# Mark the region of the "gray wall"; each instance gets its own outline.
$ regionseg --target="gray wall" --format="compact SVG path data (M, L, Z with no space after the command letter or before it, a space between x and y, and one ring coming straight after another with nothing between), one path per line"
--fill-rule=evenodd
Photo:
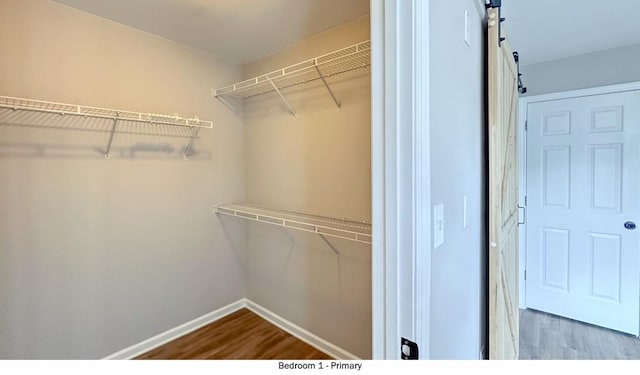
M482 268L485 257L485 186L486 172L485 168L484 73L484 45L485 33L483 29L484 11L475 0L458 1L431 1L431 48L430 52L431 70L431 174L432 204L444 203L445 223L445 243L432 253L431 318L431 359L477 359L484 339L485 300ZM466 8L471 18L471 47L464 42L464 12ZM463 198L466 194L469 200L468 227L463 229Z
M0 23L0 94L137 111L185 115L214 120L214 129L201 130L192 160L182 160L181 151L188 141L186 130L124 125L114 140L111 160L104 160L110 122L55 116L45 116L6 111L0 112L0 359L98 359L245 297L243 266L243 227L233 222L223 227L212 212L212 204L244 200L244 132L241 120L210 96L210 89L240 78L240 68L223 64L205 53L45 0L3 0Z
M523 80L528 89L527 96L532 95L617 84L631 82L640 81L640 44L633 45L550 61L522 66Z

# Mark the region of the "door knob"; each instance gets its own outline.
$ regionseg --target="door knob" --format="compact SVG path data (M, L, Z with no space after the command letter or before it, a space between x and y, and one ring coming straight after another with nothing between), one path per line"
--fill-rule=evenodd
M635 223L631 221L628 221L624 223L624 227L629 230L634 230L636 229L636 225Z

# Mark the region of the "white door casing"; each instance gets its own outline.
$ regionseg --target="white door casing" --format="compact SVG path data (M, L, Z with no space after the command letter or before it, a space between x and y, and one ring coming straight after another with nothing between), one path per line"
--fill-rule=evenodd
M640 203L634 196L640 187L640 157L637 146L640 140L640 91L627 91L618 93L602 94L555 100L532 101L527 104L527 167L526 284L526 306L532 308L637 335L639 331L639 290L640 258L638 230L624 229L624 222L640 220Z
M429 92L429 3L421 0L404 1L372 0L371 7L372 75L372 216L373 242L372 246L373 342L372 359L401 359L400 337L405 338L419 344L419 359L429 359L430 285L430 256L431 232L427 228L431 228L430 201Z

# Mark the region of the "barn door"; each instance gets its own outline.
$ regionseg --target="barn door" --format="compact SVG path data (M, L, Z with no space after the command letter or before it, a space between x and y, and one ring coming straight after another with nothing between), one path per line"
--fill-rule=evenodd
M501 40L505 35L500 24L499 8L489 8L488 13L488 77L489 127L488 131L489 143L489 359L518 359L519 350L518 270L518 176L517 143L518 83L517 68L507 39Z

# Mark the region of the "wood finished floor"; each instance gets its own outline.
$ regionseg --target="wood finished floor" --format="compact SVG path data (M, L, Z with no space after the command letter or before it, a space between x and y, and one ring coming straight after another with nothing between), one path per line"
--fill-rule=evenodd
M135 359L322 359L333 359L326 354L316 349L275 326L247 309L242 309L223 318L140 356Z
M533 359L550 360L605 360L609 359L636 360L640 359L640 339L634 336L580 322L533 310L520 310L520 359L529 360Z

